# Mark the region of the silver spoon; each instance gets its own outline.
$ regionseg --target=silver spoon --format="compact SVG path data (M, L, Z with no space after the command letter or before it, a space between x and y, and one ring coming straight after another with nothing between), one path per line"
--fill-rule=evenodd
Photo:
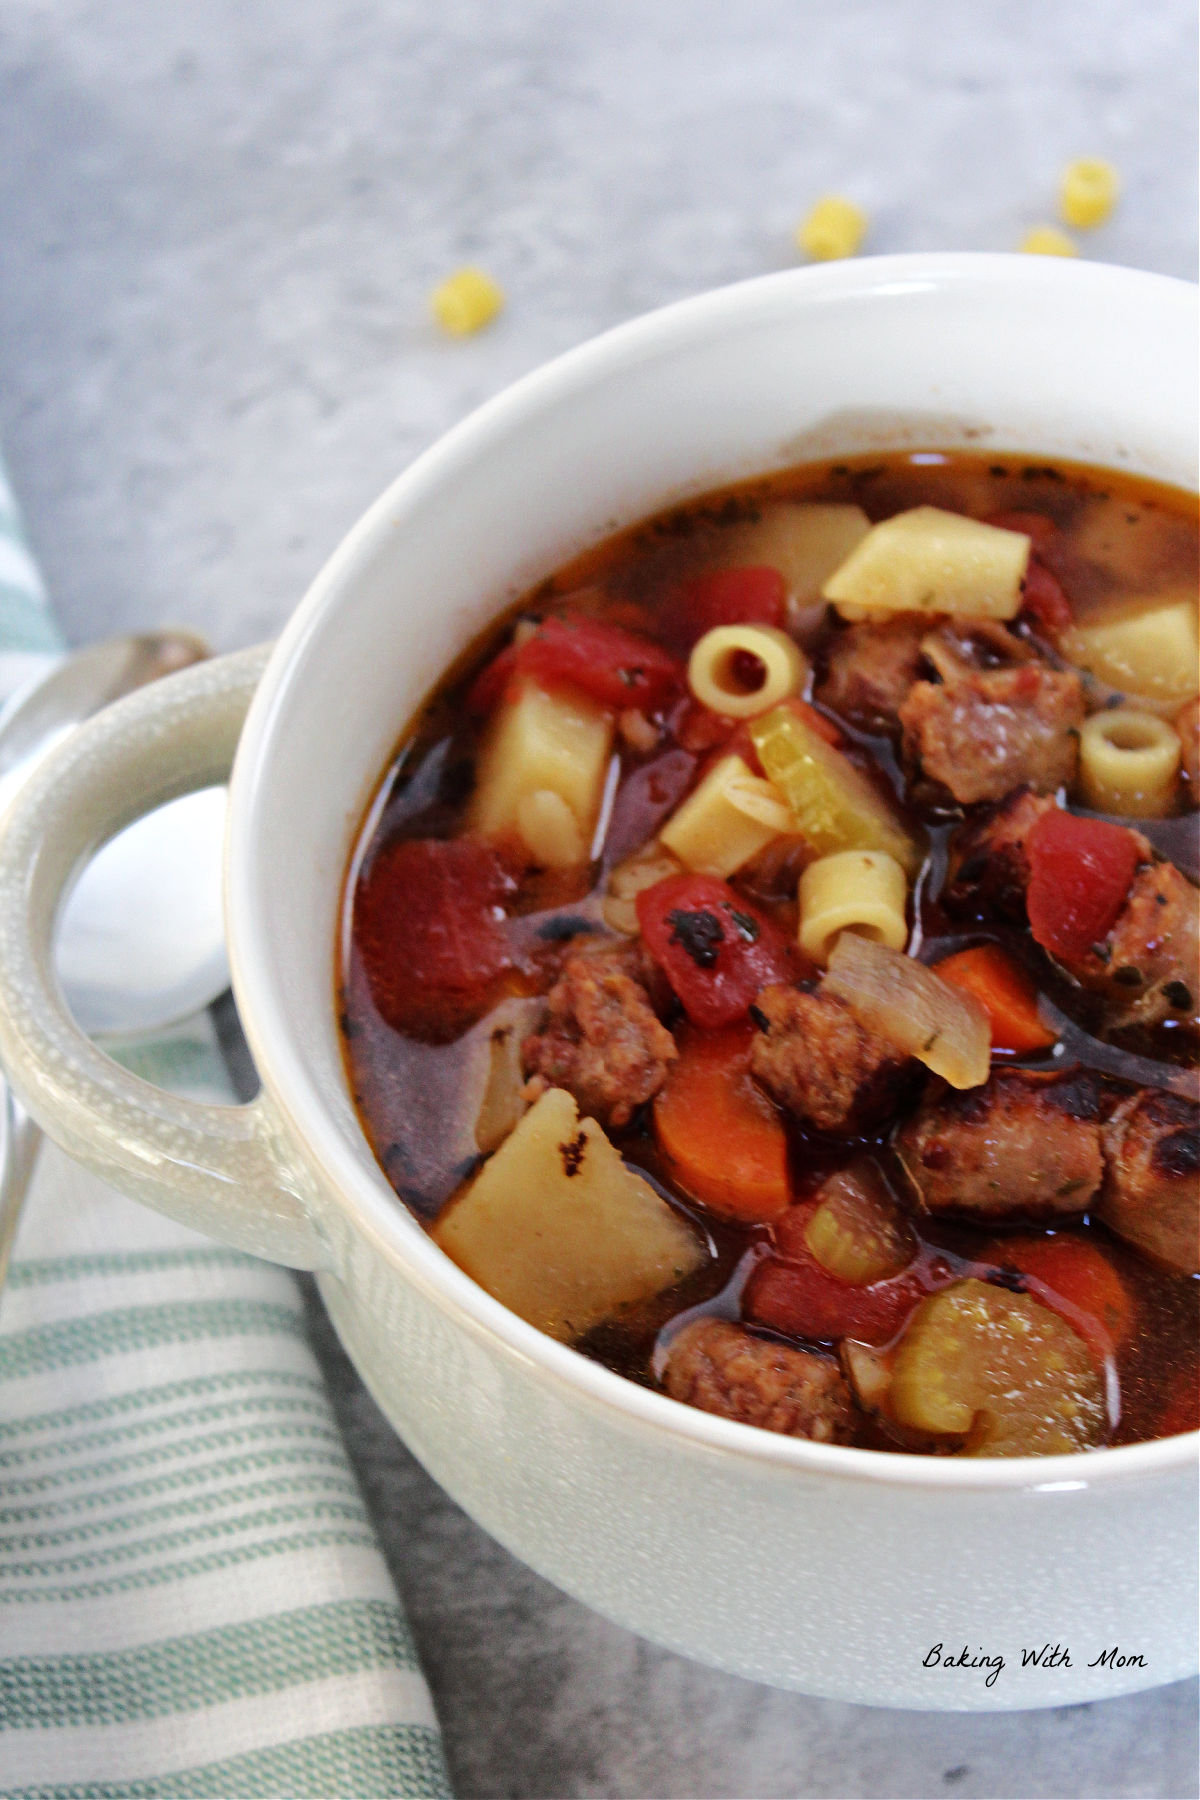
M81 876L65 908L56 942L56 963L68 1002L82 1027L94 1035L131 1036L154 1032L209 1005L229 985L221 924L219 873L225 790L211 789L180 799L137 822L101 850ZM208 645L190 633L166 631L117 638L73 652L0 709L0 814L40 759L74 727L127 692L208 656ZM19 1217L35 1166L42 1133L7 1085L0 1080L0 1284L4 1284Z

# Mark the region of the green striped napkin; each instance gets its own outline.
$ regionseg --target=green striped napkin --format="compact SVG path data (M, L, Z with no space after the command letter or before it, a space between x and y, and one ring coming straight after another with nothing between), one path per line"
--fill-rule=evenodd
M0 1789L10 1800L193 1796L449 1796L438 1729L410 1635L368 1520L305 1333L301 1297L292 1276L165 1220L105 1186L46 1144L24 1217L0 1317ZM30 674L58 641L0 469L0 685ZM201 1099L232 1097L207 1015L122 1058L144 1077Z

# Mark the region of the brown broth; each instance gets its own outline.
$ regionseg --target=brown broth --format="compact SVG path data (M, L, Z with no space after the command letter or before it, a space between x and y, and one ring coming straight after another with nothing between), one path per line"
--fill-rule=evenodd
M1053 566L1081 618L1135 592L1147 600L1197 583L1196 501L1192 496L1128 476L1076 465L1045 466L1016 456L980 457L933 451L803 467L706 496L620 533L558 571L498 620L458 664L405 733L364 823L347 878L339 966L339 1011L347 1069L363 1128L394 1190L428 1226L481 1160L474 1145L472 1069L487 1022L465 1031L452 1019L434 1042L401 1035L376 1010L355 940L352 912L356 881L382 847L398 838L446 838L461 830L480 733L461 704L466 683L500 646L516 619L552 612L569 595L575 609L653 635L656 598L711 561L722 535L778 499L857 503L873 521L922 503L983 516L1005 511L1042 512L1059 527ZM576 1348L633 1380L655 1385L656 1357L683 1315L706 1310L734 1318L747 1270L770 1244L769 1227L725 1224L673 1190L643 1109L626 1130L610 1133L623 1155L708 1233L713 1260L686 1284L589 1333ZM1095 1221L1086 1218L1064 1229L1102 1245L1135 1300L1137 1328L1116 1362L1121 1407L1110 1441L1121 1443L1155 1436L1164 1420L1166 1376L1179 1388L1197 1388L1197 1282L1160 1272ZM526 875L509 910L519 954L496 999L543 994L554 978L556 947L574 928L597 929L607 869L656 828L655 809L635 779L647 758L622 750L622 797L602 858L581 873ZM891 738L866 735L838 719L866 768L896 794L930 848L916 889L915 945L1001 942L1033 967L1043 990L1077 1023L1068 1054L1087 1063L1095 1009L1033 949L1027 935L993 920L968 921L945 914L938 896L946 839L963 810L906 788ZM800 1195L827 1171L865 1150L890 1170L887 1144L821 1144L789 1126L793 1180ZM1124 1048L1154 1060L1153 1084L1195 1092L1192 1048L1162 1028ZM922 1245L965 1266L998 1228L922 1217L917 1226ZM755 893L794 932L795 907L785 894ZM1110 1106L1128 1089L1108 1048L1104 1084ZM864 1421L857 1441L877 1448L897 1447L876 1423ZM685 786L696 764L679 751L678 783ZM1067 1068L1071 1062L1033 1058L1029 1066Z

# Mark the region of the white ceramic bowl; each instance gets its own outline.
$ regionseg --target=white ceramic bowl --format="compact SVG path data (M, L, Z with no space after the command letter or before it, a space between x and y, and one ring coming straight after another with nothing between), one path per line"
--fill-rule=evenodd
M734 479L816 457L926 445L1081 459L1190 486L1195 483L1195 293L1183 284L1117 269L1032 258L933 256L863 261L774 276L683 303L612 332L526 379L461 424L394 484L333 555L272 653L243 652L142 691L73 738L22 799L0 842L0 1051L23 1098L51 1136L114 1183L228 1241L318 1273L322 1295L365 1381L408 1444L455 1499L512 1551L571 1593L645 1636L754 1679L856 1701L921 1708L1013 1708L1076 1702L1170 1681L1196 1667L1195 1437L1044 1460L960 1461L881 1454L781 1438L681 1406L608 1373L510 1315L448 1262L396 1198L371 1155L347 1092L334 1015L334 942L343 870L364 806L404 724L447 665L501 606L584 546L661 506ZM224 776L238 737L227 851L227 919L236 997L264 1085L249 1109L190 1106L136 1083L83 1041L63 1013L49 965L53 917L74 866L99 841L164 797ZM1045 1644L1068 1655L1025 1661Z

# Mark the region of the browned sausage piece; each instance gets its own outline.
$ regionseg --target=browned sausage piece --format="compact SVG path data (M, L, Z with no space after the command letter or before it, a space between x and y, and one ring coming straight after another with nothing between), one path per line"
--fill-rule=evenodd
M838 633L828 649L825 672L817 688L816 698L838 713L864 726L892 727L899 707L922 670L921 640L928 629L928 619L921 615L902 615L883 624L855 624Z
M847 1385L836 1363L826 1356L757 1337L738 1324L716 1318L701 1318L686 1326L671 1346L664 1375L665 1391L675 1399L715 1414L782 1434L828 1443L848 1443L854 1434L854 1410Z
M1195 1031L1200 1000L1200 892L1172 863L1148 863L1136 871L1125 903L1102 949L1064 965L1084 985L1102 994L1110 1026L1155 1026L1169 1019Z
M1200 1273L1200 1105L1182 1096L1148 1088L1123 1101L1104 1128L1105 1183L1097 1214L1111 1229L1161 1263L1182 1274Z
M1025 843L1040 817L1056 808L1053 799L1022 789L1009 795L994 811L957 832L952 848L951 876L942 898L955 909L976 912L994 909L1006 917L1023 922L1026 916L1026 894L1031 873Z
M901 1101L915 1071L913 1061L867 1030L844 1000L825 992L773 985L760 992L753 1014L760 1030L751 1047L751 1073L774 1099L807 1128L831 1135L853 1135L880 1123Z
M1181 766L1193 805L1200 806L1200 697L1186 702L1175 717L1174 724L1181 740L1182 748Z
M1078 732L1084 718L1083 690L1078 675L1033 664L974 673L946 683L916 682L899 711L905 755L963 804L998 798L1025 784L1044 794L1074 779L1078 754Z
M637 1106L652 1098L662 1086L669 1065L678 1055L674 1040L655 1015L640 975L640 946L623 940L585 946L567 956L560 978L548 995L546 1029L525 1041L522 1054L526 1074L541 1085L565 1088L575 1096L582 1114L616 1127L627 1124Z
M931 1092L897 1137L896 1148L928 1211L984 1218L1070 1216L1084 1213L1099 1189L1103 1172L1097 1083L1085 1074L1061 1079L1016 1069L996 1071L982 1088L961 1092L946 1089Z

